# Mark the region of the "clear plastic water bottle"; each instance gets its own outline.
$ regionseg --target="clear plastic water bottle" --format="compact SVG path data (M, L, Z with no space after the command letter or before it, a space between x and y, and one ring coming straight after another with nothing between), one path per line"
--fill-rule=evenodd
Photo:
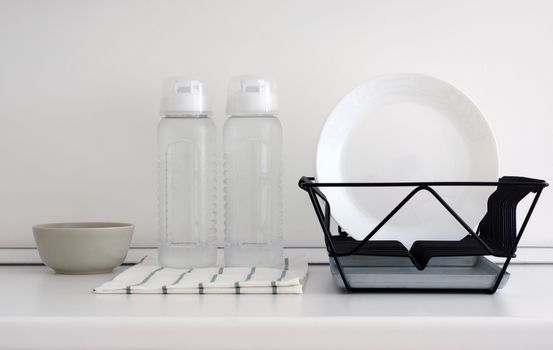
M225 265L230 266L280 266L283 261L282 236L281 162L282 127L277 117L278 105L275 83L267 79L251 76L241 76L230 80L227 101L227 120L224 127L225 218Z
M215 168L215 125L209 117L209 108L204 86L200 81L176 77L167 79L164 86L161 110L162 117L158 129L159 167L159 230L160 236L159 265L178 268L189 267L215 266L217 261L215 226L216 215Z

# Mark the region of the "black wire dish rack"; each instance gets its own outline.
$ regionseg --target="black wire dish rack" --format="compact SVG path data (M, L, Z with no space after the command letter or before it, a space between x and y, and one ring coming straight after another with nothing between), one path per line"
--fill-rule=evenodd
M511 259L515 257L517 246L537 203L542 191L548 184L542 180L522 177L504 176L497 182L396 182L374 183L317 183L313 177L302 177L299 181L299 187L308 193L317 217L323 231L330 262L330 267L337 284L351 292L456 292L493 294L506 283L509 275L507 269ZM413 189L395 208L360 241L355 240L339 227L336 235L331 233L331 205L321 190L325 187L407 187ZM469 234L459 241L448 241L426 240L416 241L409 250L400 242L392 240L372 240L373 236L419 191L428 191L455 219ZM488 186L497 188L487 200L487 211L475 232L448 204L434 188L444 186ZM531 192L534 196L520 228L517 233L516 214L517 204ZM491 256L506 258L501 268L484 257Z

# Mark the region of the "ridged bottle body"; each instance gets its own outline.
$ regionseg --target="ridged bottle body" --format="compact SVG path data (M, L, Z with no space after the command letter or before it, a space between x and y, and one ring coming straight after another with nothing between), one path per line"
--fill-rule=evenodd
M225 266L280 266L283 260L282 243L282 205L281 182L281 155L282 129L279 120L272 116L238 117L234 116L227 119L224 129L225 219Z
M160 236L159 259L160 265L175 268L215 266L217 259L215 226L216 222L215 158L216 144L215 125L210 118L203 116L197 117L165 117L160 121L158 130L159 170L159 230Z

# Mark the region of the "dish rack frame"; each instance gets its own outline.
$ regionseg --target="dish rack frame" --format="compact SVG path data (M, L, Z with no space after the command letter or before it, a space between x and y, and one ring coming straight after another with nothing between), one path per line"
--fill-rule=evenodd
M317 183L314 177L302 176L298 184L300 188L308 193L312 205L323 232L328 255L334 262L344 286L348 292L426 292L449 293L477 293L494 294L498 288L512 259L516 257L516 249L538 201L543 189L549 185L546 181L530 179L526 182L516 181L491 182L479 181L418 182L347 182L343 183L329 182ZM338 258L355 255L414 195L421 191L427 191L442 205L469 234L482 244L491 255L506 258L491 288L384 288L376 287L360 288L351 286L344 268ZM438 193L433 187L451 187L454 186L468 186L491 187L527 187L531 188L530 192L534 192L534 196L522 223L516 235L515 243L507 255L498 253L487 245L471 227L464 221ZM329 201L320 189L324 187L414 187L382 220L349 252L338 252L333 242L333 235L330 228L331 220L331 209ZM338 237L347 237L347 233L338 225ZM324 204L324 210L321 204L321 200Z

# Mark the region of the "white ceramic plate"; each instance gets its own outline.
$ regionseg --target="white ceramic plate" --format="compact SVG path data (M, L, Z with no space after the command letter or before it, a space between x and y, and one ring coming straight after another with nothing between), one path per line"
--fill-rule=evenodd
M453 86L435 78L418 74L398 73L379 76L360 85L343 98L330 114L320 134L316 159L316 174L318 182L457 181L498 181L498 157L494 136L485 118L471 100ZM333 217L337 223L355 239L361 240L383 219L412 188L322 188L330 203ZM463 237L467 233L428 192L419 192L410 202L391 219L375 237L375 239L399 239L409 247L416 239L455 239ZM438 192L469 225L476 227L486 210L486 201L493 188L439 187Z

